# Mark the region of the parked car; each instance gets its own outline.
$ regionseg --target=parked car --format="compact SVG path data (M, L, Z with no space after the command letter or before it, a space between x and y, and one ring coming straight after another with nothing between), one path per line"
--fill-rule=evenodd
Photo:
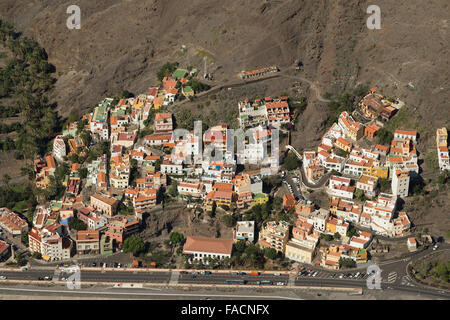
M38 277L37 280L44 280L44 278L42 277Z
M203 271L202 274L205 275L209 275L212 273L209 271Z
M92 262L92 267L96 267L97 266L95 262L93 264Z
M276 285L280 286L284 286L286 284L283 282L277 282Z
M277 272L273 274L276 276L281 276L281 273Z
M246 275L246 272L240 272L239 275Z
M44 280L51 280L51 277L50 276L46 276L45 275Z
M342 274L339 276L339 280L340 279L344 278L344 274Z
M0 280L5 280L8 278L5 276L0 276Z

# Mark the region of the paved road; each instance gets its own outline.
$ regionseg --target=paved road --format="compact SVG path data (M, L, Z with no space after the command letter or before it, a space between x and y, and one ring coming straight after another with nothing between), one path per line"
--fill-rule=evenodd
M317 271L316 277L306 276L295 276L284 273L278 276L273 274L263 273L259 276L243 275L234 275L230 273L213 273L209 275L198 275L172 273L168 271L149 271L151 272L132 270L127 271L121 270L114 270L102 271L85 269L81 271L81 281L94 282L129 283L158 283L167 284L171 283L186 284L223 285L229 280L239 279L246 280L248 285L256 285L259 280L271 281L275 287L280 281L285 285L291 285L295 287L304 286L366 288L367 273L364 278L355 279L340 277L344 274L356 273L356 270L331 271L310 267L305 268ZM435 252L431 248L402 259L380 263L382 290L393 290L421 294L438 298L450 299L450 291L428 287L420 284L408 277L407 270L407 265L414 259L420 258L429 254L450 250L450 245L441 243L441 247ZM27 271L0 271L0 275L7 276L6 284L11 280L36 280L40 277L52 277L56 280L60 280L65 274L48 268L44 270L34 267ZM41 282L51 284L47 280ZM364 273L365 270L358 270Z
M284 180L290 185L293 191L293 193L296 199L303 199L302 193L301 192L294 181L289 173L290 172L286 172L285 177L284 175Z

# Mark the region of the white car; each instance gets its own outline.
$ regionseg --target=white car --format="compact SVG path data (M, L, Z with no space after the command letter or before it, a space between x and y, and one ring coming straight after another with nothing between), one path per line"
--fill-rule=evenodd
M280 286L284 286L286 284L283 282L277 282L276 285Z
M282 274L278 272L273 274L276 276L280 276Z
M5 276L0 276L0 280L5 280L8 278Z
M338 277L341 279L345 276L342 274Z

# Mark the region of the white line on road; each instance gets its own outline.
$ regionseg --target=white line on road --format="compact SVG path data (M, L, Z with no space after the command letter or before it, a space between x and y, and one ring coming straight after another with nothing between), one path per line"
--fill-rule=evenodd
M139 296L167 296L186 297L184 296L198 297L237 298L250 298L254 299L257 298L274 299L297 300L304 300L300 298L294 298L278 296L266 296L244 295L223 295L206 293L204 294L197 294L181 293L177 294L173 293L142 293L136 292L132 293L128 292L97 292L91 291L69 290L49 290L29 289L7 288L1 288L0 286L0 290L15 291L30 292L49 293L75 293L97 295L125 295L130 296L134 295Z

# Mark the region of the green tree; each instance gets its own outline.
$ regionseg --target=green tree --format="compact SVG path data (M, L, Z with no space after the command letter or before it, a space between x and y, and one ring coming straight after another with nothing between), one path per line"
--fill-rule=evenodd
M69 228L75 230L79 231L86 230L87 230L87 226L84 222L79 219L75 217L73 217L69 222Z
M177 62L171 63L172 62L167 62L167 63L163 65L157 73L157 77L159 81L162 81L164 77L169 76L175 71L178 65L178 63Z
M276 249L272 248L265 248L264 251L264 256L269 259L274 260L277 256L278 253L277 253Z
M144 241L139 237L135 236L131 236L127 238L126 238L123 245L123 251L127 253L131 253L135 256L138 256L140 253L145 251L145 246Z
M377 131L378 142L381 144L388 145L390 145L393 138L393 133L384 128L382 128Z
M222 220L225 225L230 228L234 226L236 222L234 216L226 214L225 213L222 217Z
M184 241L184 237L182 233L174 232L172 232L169 237L170 241L175 244L182 243Z
M356 189L355 194L354 194L356 199L363 202L367 199L363 190L359 189Z
M79 177L82 179L86 179L88 174L88 169L86 168L80 168L78 171Z
M175 197L178 196L178 191L177 186L178 184L176 180L172 180L172 182L167 192L171 197Z
M349 258L340 258L339 262L339 266L341 267L352 268L356 267L356 263L353 259Z
M8 188L9 186L9 184L11 180L11 178L8 174L4 173L6 174L3 174L2 179L3 184L7 186Z
M21 235L21 241L24 245L28 246L29 237L28 236L28 232L22 232Z
M284 162L284 168L289 171L292 170L296 169L298 166L298 160L294 153L289 152L287 156L285 157Z
M352 226L353 227L350 227L346 234L348 238L350 238L354 236L359 236L359 233L357 229Z
M236 242L235 246L237 251L241 253L244 252L245 248L245 241L241 240L240 240Z

